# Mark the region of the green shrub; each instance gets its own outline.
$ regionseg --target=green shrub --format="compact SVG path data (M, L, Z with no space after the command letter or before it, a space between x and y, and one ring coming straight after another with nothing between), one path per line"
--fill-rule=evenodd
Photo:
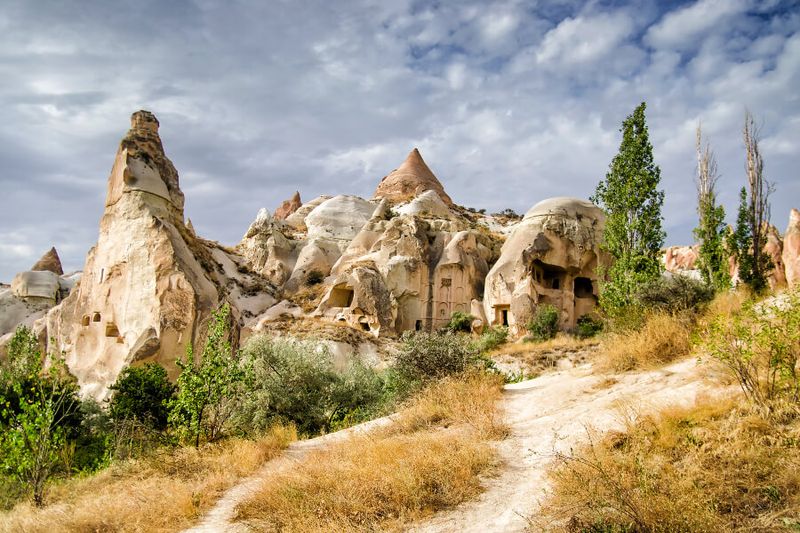
M447 330L454 333L459 332L464 332L469 333L471 330L471 326L472 322L475 318L471 315L460 311L455 311L452 315L446 327Z
M533 318L527 325L527 327L534 341L542 341L554 338L558 330L560 314L557 308L550 304L540 304L537 308Z
M702 305L709 302L714 298L715 290L713 286L699 280L683 275L670 275L657 278L641 285L635 293L635 298L644 308L655 309L668 312L677 312L697 309Z
M257 434L277 422L294 423L301 433L314 434L370 417L383 392L383 380L375 371L357 360L352 362L346 371L340 373L335 371L329 351L325 345L312 341L304 341L270 338L265 335L251 338L242 351L243 362L252 370L252 380L242 403L237 410L234 422L238 430L246 434Z
M600 320L595 318L590 315L583 315L576 320L576 330L575 332L578 337L583 339L593 337L603 329L603 322Z
M443 333L411 332L407 331L401 337L402 345L397 355L395 368L401 378L413 382L425 382L442 378L446 376L462 372L478 363L479 350L473 344L468 336L451 333Z
M110 388L114 392L109 405L109 414L116 423L125 420L135 419L146 425L162 431L166 429L169 411L168 403L175 394L176 388L169 380L165 369L157 363L148 363L140 367L128 367L122 371L117 380Z
M325 278L325 276L321 271L317 270L312 270L307 273L305 280L305 286L312 286L317 285L323 282Z
M504 326L496 326L492 327L488 327L481 335L477 343L477 346L481 353L484 353L490 351L506 342L508 335L508 328Z

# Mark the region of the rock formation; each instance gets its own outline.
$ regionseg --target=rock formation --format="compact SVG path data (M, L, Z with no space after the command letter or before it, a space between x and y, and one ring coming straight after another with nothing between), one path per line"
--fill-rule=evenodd
M385 199L393 203L397 203L410 201L425 191L434 191L448 206L453 207L453 202L444 190L442 185L423 160L418 150L414 148L409 154L404 162L395 170L382 179L375 192L374 197Z
M299 209L302 204L299 191L296 191L291 199L283 201L279 207L275 211L274 218L278 220L285 220L290 215Z
M61 262L55 247L53 247L48 251L32 266L31 271L50 271L60 276L64 274Z
M560 326L565 329L573 328L578 318L594 311L598 297L597 268L599 264L607 264L607 257L599 250L605 218L601 210L589 202L573 198L553 198L539 203L529 210L502 247L500 258L487 275L483 308L489 324L508 326L514 335L521 334L527 322L533 317L537 306L544 303L553 304L560 312Z
M792 288L800 283L800 211L793 208L790 213L789 222L785 233L783 237L783 244L782 261L784 265L786 282Z
M691 246L672 246L667 248L664 253L664 266L666 271L674 273L683 273L696 270L696 265L699 252L699 245Z

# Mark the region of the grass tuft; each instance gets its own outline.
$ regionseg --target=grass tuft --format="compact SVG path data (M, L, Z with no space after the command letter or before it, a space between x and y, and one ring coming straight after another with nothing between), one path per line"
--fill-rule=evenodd
M623 372L639 368L650 368L665 364L688 355L692 349L691 340L692 324L689 316L659 312L654 312L648 316L640 329L611 333L604 337L597 359L596 368L603 371Z

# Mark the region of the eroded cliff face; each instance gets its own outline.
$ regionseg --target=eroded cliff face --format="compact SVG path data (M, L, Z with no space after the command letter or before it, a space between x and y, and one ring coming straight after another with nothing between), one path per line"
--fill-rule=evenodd
M608 259L600 249L605 219L601 210L587 201L574 198L553 198L541 202L530 209L514 229L502 248L502 254L487 276L483 306L486 318L491 324L508 326L514 336L523 333L525 326L534 315L537 306L545 303L554 305L560 312L560 326L564 329L574 328L577 319L594 311L597 303L598 289L597 266L608 263Z
M148 360L157 360L174 374L176 357L184 353L187 345L196 339L205 320L220 301L218 286L212 278L214 267L210 252L184 225L183 213L184 197L179 187L178 174L164 152L158 133L158 121L150 112L140 111L132 115L131 128L120 144L108 181L105 209L100 222L98 242L88 254L79 286L63 303L49 312L46 319L47 339L55 344L48 351L65 354L67 364L86 394L102 399L123 368L133 363Z

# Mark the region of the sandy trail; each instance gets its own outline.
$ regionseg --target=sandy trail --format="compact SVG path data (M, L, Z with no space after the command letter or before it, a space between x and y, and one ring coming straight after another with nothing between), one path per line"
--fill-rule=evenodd
M505 419L510 427L511 435L499 444L499 452L504 463L497 476L484 480L485 490L479 498L437 515L411 529L417 532L507 532L524 531L528 525L527 517L534 516L547 488L546 474L553 461L555 452L567 452L578 443L586 441L588 427L603 431L622 428L618 407L624 405L646 411L672 404L690 405L699 394L711 392L716 388L705 382L694 358L658 370L610 376L592 375L588 366L557 372L524 382L506 386L503 404Z
M705 381L695 359L688 359L658 370L609 376L593 375L589 365L547 374L532 380L506 386L501 408L512 433L497 446L503 464L494 476L483 481L485 491L477 499L436 515L412 528L415 532L507 532L524 531L528 523L527 517L534 516L547 487L546 474L557 452L566 452L587 438L587 428L591 427L601 432L622 428L618 409L623 405L646 411L672 404L691 405L699 394L712 392L716 388ZM293 443L282 456L265 464L260 470L228 491L191 532L231 532L250 531L244 524L232 524L236 506L246 500L267 479L294 466L310 452L391 423L392 417L385 417L329 435Z

